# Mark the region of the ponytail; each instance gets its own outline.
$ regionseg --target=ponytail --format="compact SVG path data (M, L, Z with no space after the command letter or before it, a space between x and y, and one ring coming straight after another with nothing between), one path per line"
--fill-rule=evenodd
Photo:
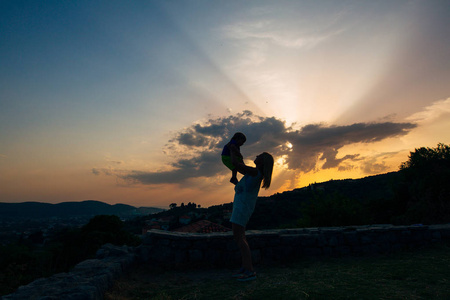
M273 169L274 161L273 157L269 153L265 152L261 155L263 155L263 174L262 186L264 189L268 189L270 187Z

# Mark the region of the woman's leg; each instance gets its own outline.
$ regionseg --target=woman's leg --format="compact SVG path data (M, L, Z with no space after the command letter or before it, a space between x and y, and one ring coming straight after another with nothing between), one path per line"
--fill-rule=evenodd
M239 247L241 253L242 259L242 267L243 267L248 271L254 272L252 262L251 252L245 236L245 229L243 226L233 223L232 224L232 228L234 237Z

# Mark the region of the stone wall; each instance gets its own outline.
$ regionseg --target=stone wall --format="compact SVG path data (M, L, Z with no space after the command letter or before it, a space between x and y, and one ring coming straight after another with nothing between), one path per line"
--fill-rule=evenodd
M25 299L30 300L86 300L103 299L104 294L123 273L126 270L131 267L136 260L136 256L133 248L114 246L110 244L105 244L97 253L97 258L84 261L75 266L70 272L56 274L50 277L38 279L27 285L19 288L15 293L1 297L2 300L21 300Z
M158 264L175 267L179 265L194 264L204 264L212 266L239 266L240 255L231 232L206 234L181 233L153 230L144 235L142 245L136 248L105 245L97 252L97 258L80 262L71 272L57 274L47 278L42 278L19 288L15 293L1 297L5 300L19 299L42 300L64 299L69 300L85 300L103 299L104 294L123 273L137 262L151 266ZM403 249L416 248L436 242L450 241L450 224L444 225L416 226L401 226L383 225L348 227L293 229L254 231L247 231L247 236L252 252L255 263L265 263L299 257L328 255L332 256L373 254L394 252Z
M450 224L445 225L414 226L402 226L382 225L343 227L293 229L254 231L247 231L247 237L255 263L263 263L305 256L333 256L375 254L389 253L404 249L420 247L435 242L450 240ZM153 230L144 235L143 244L136 249L139 259L144 263L170 265L176 266L188 263L221 266L239 263L240 257L238 249L231 232L206 234L181 233Z

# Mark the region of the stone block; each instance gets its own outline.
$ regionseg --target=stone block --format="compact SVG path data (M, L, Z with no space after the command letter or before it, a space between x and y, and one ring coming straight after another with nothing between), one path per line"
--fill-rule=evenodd
M210 250L205 251L204 256L204 261L205 261L214 265L223 265L224 263L224 258L221 251L217 250L210 249Z
M434 230L437 231L439 231L441 235L442 239L449 240L450 238L450 224L445 225L438 227Z
M306 256L320 256L322 253L322 249L318 247L305 247L303 250L303 254Z
M223 253L224 261L229 263L230 264L240 264L241 260L241 256L239 251L227 251Z
M303 255L303 247L301 246L294 246L296 247L292 247L292 252L293 256L298 257L302 255Z
M372 243L372 238L367 235L361 235L360 237L361 243L362 245L366 245Z
M328 239L328 243L327 243L328 245L333 247L339 245L338 238L335 236L330 236Z
M399 239L400 237L400 242L405 243L411 243L413 239L412 240L412 235L410 231L408 230L405 230L401 231L401 233Z
M345 232L343 236L344 242L346 244L350 246L355 246L360 244L357 233L354 231L350 231L352 232Z
M335 247L335 252L340 255L344 255L345 256L351 254L351 248L347 246L340 245L340 246Z
M372 231L366 227L360 227L362 228L357 228L356 231L358 235L366 235Z
M366 255L369 254L374 254L374 251L373 253L372 248L370 244L364 244L366 245L362 245L361 248L360 247L362 253Z
M209 248L212 249L217 250L221 250L226 249L227 245L227 239L221 238L219 239L212 239L209 244Z
M351 249L352 253L356 255L360 255L364 254L364 252L361 245L355 245L357 246L353 246Z
M319 247L323 247L328 245L328 242L326 236L322 234L321 234L317 236L317 246Z
M391 244L398 242L396 241L398 240L396 235L394 235L396 234L392 232L388 232L385 234L387 241Z
M169 239L154 239L154 241L153 241L155 245L162 246L169 246L171 244L171 240Z
M266 248L261 249L261 254L264 259L269 261L274 260L274 248L270 247L266 247Z
M435 231L431 233L431 236L433 240L437 240L440 241L442 237L440 232L439 231Z
M322 246L322 253L327 256L332 256L334 254L334 250L333 248L328 246L324 246L323 248Z
M267 246L266 239L257 237L253 237L248 239L248 242L251 248L259 248L257 249L263 248Z
M233 251L237 251L238 249L237 243L233 240L229 240L231 241L227 241L226 246L226 250L231 252Z
M301 234L299 235L300 243L303 247L307 247L316 246L317 244L317 237L318 235Z
M388 244L390 243L388 235L386 233L382 233L382 234L375 235L373 236L373 240L372 242L376 244Z
M151 250L153 250L150 254L150 259L162 263L170 261L174 260L173 259L173 252L171 247L163 246L159 246L161 247L155 247Z
M256 263L260 263L262 258L261 251L262 250L256 249L252 250L251 249L251 254L253 262Z
M198 249L194 249L192 250L188 250L189 262L198 262L202 261L204 256L203 255L203 251L202 251Z
M180 264L188 262L188 257L187 250L179 250L181 251L176 251L174 254L174 261L176 264Z
M179 240L175 242L172 243L172 247L180 250L181 251L192 248L192 244L191 241L183 239L184 240Z
M197 241L193 241L192 244L191 249L204 250L208 249L208 245L209 246L207 242L203 240L195 240Z
M268 238L266 240L266 245L269 246L279 246L281 243L280 237L278 236L274 237Z
M280 235L280 244L283 246L295 247L301 245L300 235L298 234L288 234L290 235L285 234L284 235Z

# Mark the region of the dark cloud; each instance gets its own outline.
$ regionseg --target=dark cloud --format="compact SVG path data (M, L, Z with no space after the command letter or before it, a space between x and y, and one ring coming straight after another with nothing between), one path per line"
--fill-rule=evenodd
M175 159L171 166L173 170L158 172L132 171L118 177L145 184L180 183L192 178L209 177L228 172L226 167L222 165L220 156L221 150L235 132L243 132L247 137L247 142L241 147L241 151L245 158L253 159L257 154L265 151L271 153L276 157L284 156L288 168L305 172L316 169L319 161L324 161L322 168L338 168L338 170L348 169L352 167L348 162L363 160L358 154L348 155L337 159L338 150L347 145L357 143L371 143L404 135L417 126L415 124L387 122L379 123L359 123L342 126L332 126L324 124L311 124L295 130L283 121L274 117L260 117L247 110L238 114L222 118L211 119L202 124L196 124L176 134L167 146L166 153L174 155ZM374 165L370 168L370 161L363 166L368 170L383 170L383 165Z
M325 162L322 167L324 169L328 169L338 167L343 161L348 160L357 161L355 160L360 160L359 155L360 154L351 155L347 155L342 158L338 159L336 157L338 152L337 149L336 149L330 148L332 149L327 149L322 155L319 160L325 160Z
M122 179L145 184L179 183L181 183L189 179L201 177L210 177L216 175L220 170L221 165L220 156L215 152L210 151L199 153L199 155L190 159L180 159L173 163L172 164L173 170L167 171L152 172L138 171L132 171L126 174L117 175Z
M286 162L290 169L301 169L301 171L306 172L313 170L319 158L325 160L324 168L338 167L340 163L346 160L353 160L358 159L357 154L353 155L349 155L338 160L336 156L339 149L346 145L357 143L371 143L380 141L388 138L401 136L406 134L417 125L410 123L400 123L386 122L384 123L358 123L350 125L340 126L329 126L322 124L315 124L305 126L299 130L289 132L284 135L287 140L293 145L292 151L287 157Z
M91 170L94 175L98 175L97 176L102 174L110 176L115 175L117 175L117 171L111 168L94 168Z

